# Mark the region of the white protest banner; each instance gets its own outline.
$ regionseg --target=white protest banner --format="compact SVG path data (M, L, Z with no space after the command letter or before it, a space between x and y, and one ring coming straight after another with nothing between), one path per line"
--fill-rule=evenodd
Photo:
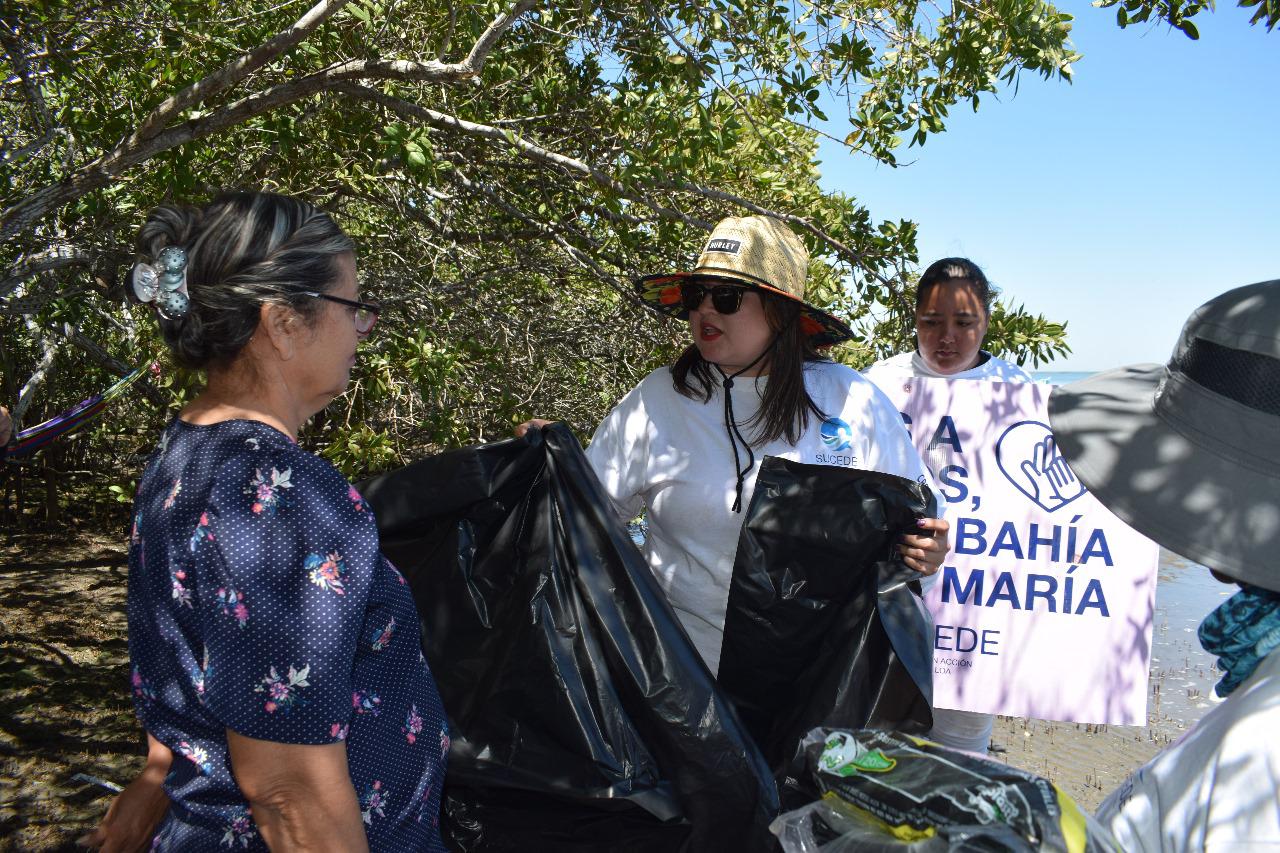
M1083 488L1057 450L1046 417L1049 385L913 378L883 389L898 408L945 501L953 551L924 599L934 619L934 700L938 707L1078 722L1145 726L1147 690L1158 546L1121 522Z

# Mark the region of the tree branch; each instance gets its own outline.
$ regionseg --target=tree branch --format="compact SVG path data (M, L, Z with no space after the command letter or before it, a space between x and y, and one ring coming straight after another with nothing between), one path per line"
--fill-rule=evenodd
M582 175L603 187L647 206L665 218L676 220L710 231L714 225L707 221L693 218L677 210L663 206L641 194L637 194L605 172L584 162L539 146L508 130L465 120L394 97L365 86L348 83L333 87L337 91L377 103L402 116L427 122L435 126L485 138L511 146L528 159Z
M34 397L35 392L44 381L52 367L58 348L56 342L50 337L42 337L42 344L43 354L32 374L19 392L18 398L11 414L14 424L20 424ZM40 337L38 329L34 320L28 319L27 324L28 328L35 336Z
M83 291L85 287L73 287L60 291L56 291L18 297L0 301L0 315L9 315L13 316L34 314L53 301Z
M467 56L459 66L468 69L472 75L478 73L488 55L496 45L501 36L525 13L537 5L537 0L519 0L510 10L494 19L486 30L476 42Z
M665 218L682 221L708 231L712 230L713 224L664 206L626 186L602 170L581 161L536 145L510 130L460 119L357 84L345 83L335 87L336 91L373 101L403 116L427 122L435 126L485 138L509 145L531 160L583 175L603 187L647 206ZM772 209L735 194L690 182L666 180L653 185L654 189L678 190L698 195L708 199L729 203L757 214L773 217L803 229L831 247L837 254L883 283L888 284L888 280L876 270L867 256L858 252L806 218Z
M53 329L87 354L96 362L121 376L127 375L133 368L113 357L102 347L69 324L64 322L61 327ZM143 377L138 380L137 386L148 400L158 407L163 408L169 403L165 396L149 382L147 378Z
M69 266L86 265L92 264L93 256L88 253L70 246L58 246L33 256L29 259L12 267L7 277L0 281L0 297L6 296L21 284L40 274Z
M346 5L350 0L321 0L288 28L258 47L243 54L217 71L164 100L117 149L137 147L184 110L228 89L271 60L300 43L323 22Z
M9 55L15 71L21 82L27 97L28 104L37 125L43 131L51 131L54 126L39 85L31 79L25 49L12 35L10 28L7 24L0 27L0 43Z
M625 279L619 277L602 266L589 254L574 246L546 224L528 216L487 188L470 180L460 172L456 177L466 187L485 196L510 215L526 222L556 244L571 260L594 273L600 280L614 288L620 295L634 303L644 305Z
M418 82L455 82L476 76L502 34L523 14L534 6L537 0L520 0L507 12L497 17L475 43L466 58L459 63L417 62L402 60L350 60L300 79L277 85L233 103L205 117L156 133L156 129L184 108L226 88L249 72L235 62L223 69L228 75L224 80L216 74L166 101L143 124L153 134L145 137L140 130L113 149L56 184L42 188L0 214L0 241L6 240L57 207L106 184L125 169L183 143L201 138L263 113L293 102L351 79L393 79ZM325 0L307 14L328 14L348 0ZM236 62L267 61L273 53L259 58L255 52ZM295 36L292 29L276 37L287 41Z
M17 165L36 155L64 130L57 128L50 128L38 138L18 147L6 147L0 146L0 162Z

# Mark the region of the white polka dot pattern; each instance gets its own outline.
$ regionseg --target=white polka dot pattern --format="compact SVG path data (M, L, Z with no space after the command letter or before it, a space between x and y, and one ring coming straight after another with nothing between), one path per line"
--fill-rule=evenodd
M289 438L262 423L240 420L198 427L175 419L166 432L140 483L130 541L129 638L135 708L146 729L174 751L175 759L165 787L174 803L156 835L159 850L265 849L231 773L224 730L281 743L324 744L346 739L349 767L372 850L442 850L437 819L449 734L437 689L420 651L417 614L405 580L379 553L376 528L368 505L329 463L298 448Z

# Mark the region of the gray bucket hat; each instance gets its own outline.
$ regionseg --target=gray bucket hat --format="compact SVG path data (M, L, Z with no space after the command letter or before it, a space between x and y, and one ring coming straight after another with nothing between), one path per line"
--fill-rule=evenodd
M1189 317L1168 364L1123 367L1054 389L1048 404L1055 441L1076 475L1097 498L1130 526L1176 553L1249 584L1280 592L1280 279L1233 289L1205 303Z

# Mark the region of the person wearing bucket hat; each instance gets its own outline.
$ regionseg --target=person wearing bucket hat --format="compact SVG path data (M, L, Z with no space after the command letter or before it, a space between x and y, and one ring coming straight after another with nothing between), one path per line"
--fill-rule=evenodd
M771 455L802 462L875 470L932 484L896 409L881 392L853 370L822 357L819 350L852 336L848 325L805 300L809 257L802 240L782 221L762 216L725 218L714 228L693 270L644 277L636 285L641 299L661 314L686 321L693 340L672 366L655 370L619 402L596 430L586 455L624 519L647 509L646 558L694 644L714 674L718 669L729 587L739 534L763 458ZM907 565L927 575L936 572L947 550L947 522L922 518L919 535L904 536L900 547ZM531 420L516 432L543 422Z
M1097 814L1126 850L1280 850L1280 592L1280 279L1231 290L1205 303L1189 317L1168 364L1124 367L1054 389L1048 407L1057 445L1081 482L1118 517L1159 544L1207 567L1220 580L1237 583L1241 589L1208 615L1199 628L1199 639L1224 674L1214 691L1225 699L1173 745L1137 771L1102 803Z
M877 362L864 371L864 375L883 389L899 386L906 380L922 377L1007 382L1033 382L1032 377L1024 370L981 349L990 319L990 310L995 294L986 276L978 265L966 258L952 257L936 261L927 268L917 283L915 305L916 349ZM942 745L979 754L987 754L995 718L993 714L950 709L934 708L934 728L925 736Z

